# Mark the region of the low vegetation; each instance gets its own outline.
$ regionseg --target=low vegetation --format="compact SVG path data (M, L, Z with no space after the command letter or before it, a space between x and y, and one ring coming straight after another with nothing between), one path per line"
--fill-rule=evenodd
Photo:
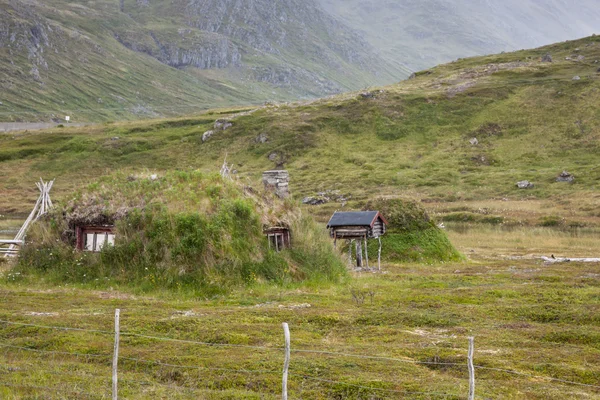
M387 232L382 238L382 256L386 261L405 262L410 261L433 262L456 261L462 257L449 240L444 231L438 227L425 210L418 204L410 200L395 198L379 198L368 202L364 208L368 210L379 210L388 221ZM369 246L369 254L375 254L378 250L378 244L372 241Z

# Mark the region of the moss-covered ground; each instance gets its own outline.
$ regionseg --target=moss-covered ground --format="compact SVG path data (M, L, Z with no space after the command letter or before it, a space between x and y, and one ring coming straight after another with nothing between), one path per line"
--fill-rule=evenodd
M10 275L0 284L0 320L19 323L98 330L103 332L70 331L0 322L0 366L2 373L0 392L3 398L110 398L114 309L120 308L122 333L119 370L121 397L133 399L159 398L256 399L279 397L283 359L281 322L289 322L292 334L292 357L290 373L290 399L466 398L468 384L466 360L468 335L476 337L475 365L492 369L477 368L477 398L528 399L588 399L600 397L600 302L600 267L596 264L571 264L542 265L540 260L490 257L489 246L502 253L504 244L519 255L519 249L505 241L474 245L473 239L482 232L450 234L461 250L472 249L469 261L434 265L416 264L385 265L382 274L358 274L344 284L298 284L283 286L260 285L211 298L180 297L169 292L138 293L120 289L98 291L75 285L48 286L39 282L20 283L20 277ZM381 359L306 352L302 349L391 358ZM206 344L160 340L131 334L202 342ZM596 387L570 384L547 378L567 380ZM499 372L492 368L509 369L516 373Z

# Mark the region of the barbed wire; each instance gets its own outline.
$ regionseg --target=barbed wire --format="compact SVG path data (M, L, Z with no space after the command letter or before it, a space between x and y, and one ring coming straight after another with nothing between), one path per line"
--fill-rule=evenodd
M158 361L138 358L124 357L120 357L119 360L126 360L138 363L153 364L160 366L174 368L189 369L193 369L213 371L232 372L238 373L251 374L255 373L264 374L281 373L281 370L255 370L239 369L219 368L207 367L196 365L185 365L166 363Z
M33 327L48 329L68 331L77 331L94 333L103 334L107 334L114 335L114 332L101 330L81 328L70 327L54 326L43 325L27 323L16 322L5 320L0 320L0 323L5 323L5 324L22 326Z
M307 350L299 349L295 349L291 348L290 351L300 353L307 353L329 355L333 355L347 357L378 360L387 361L391 361L407 363L416 364L434 365L457 366L467 366L467 363L448 363L444 362L442 363L438 362L420 361L406 359L402 359L390 357L378 356L370 356L348 353L343 353L327 351Z
M52 391L58 393L63 393L65 392L78 395L79 396L83 395L88 398L100 398L102 399L106 397L104 395L94 394L84 391L77 391L69 389L62 389L54 388L46 386L42 386L22 384L18 384L6 382L0 382L0 386L17 388L26 389L31 389L48 391Z
M88 357L97 358L106 357L110 358L113 355L89 354L83 353L67 352L59 351L43 350L25 347L6 344L4 343L0 343L0 347L17 349L18 350L33 352L45 354L63 355L67 355L79 357Z
M563 379L544 376L538 376L513 370L499 368L489 367L474 365L475 368L483 370L490 370L500 372L508 373L532 378L548 380L558 382L587 387L595 388L596 389L600 389L600 385L587 384L583 383L566 380Z
M438 392L426 392L406 391L393 389L381 388L369 386L360 385L356 384L332 380L305 375L296 374L291 372L288 374L291 376L297 376L304 379L336 384L364 389L370 390L390 392L397 393L406 394L404 395L413 394L431 394L440 395L444 397L455 396L449 394Z

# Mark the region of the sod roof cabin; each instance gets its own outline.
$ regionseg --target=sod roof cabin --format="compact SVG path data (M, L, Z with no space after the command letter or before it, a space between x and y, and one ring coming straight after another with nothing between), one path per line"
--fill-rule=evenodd
M359 212L335 212L328 223L327 228L329 229L331 238L336 239L368 239L377 238L384 235L386 231L387 221L378 211L361 211Z

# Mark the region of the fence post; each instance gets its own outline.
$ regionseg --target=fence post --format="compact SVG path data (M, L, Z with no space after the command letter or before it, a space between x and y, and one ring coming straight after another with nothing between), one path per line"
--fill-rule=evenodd
M474 349L474 337L469 337L468 363L469 377L469 400L474 400L475 396L475 372L473 363Z
M382 247L381 238L379 235L378 239L379 243L378 256L378 269L380 272L381 268L381 255Z
M112 400L118 400L118 378L117 374L118 360L119 347L120 333L120 309L115 309L115 331L114 350L112 368Z
M285 358L283 371L282 390L282 400L288 400L287 388L288 372L290 360L290 333L288 323L283 323L284 334L285 340Z

